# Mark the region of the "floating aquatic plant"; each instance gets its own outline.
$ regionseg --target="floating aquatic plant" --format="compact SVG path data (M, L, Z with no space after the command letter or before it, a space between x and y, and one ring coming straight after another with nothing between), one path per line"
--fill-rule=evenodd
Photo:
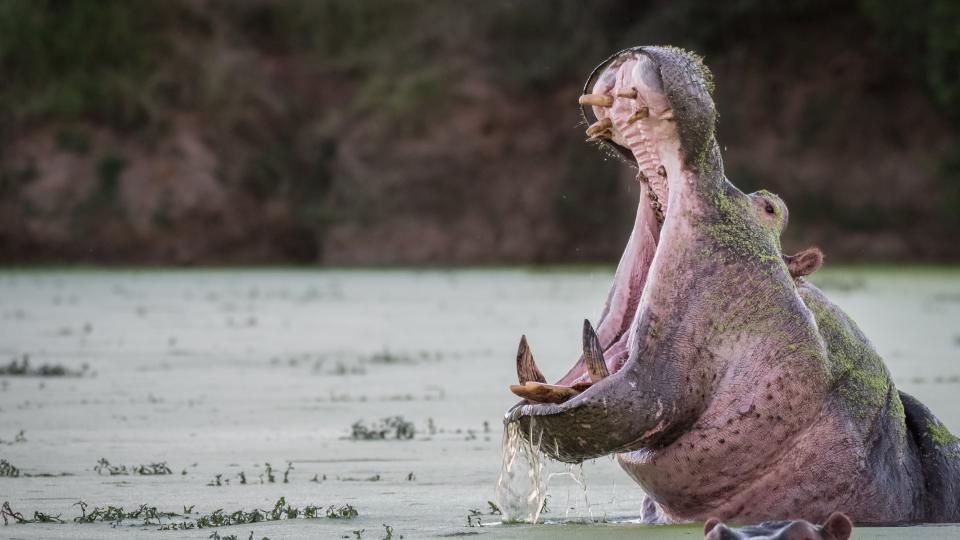
M99 474L107 474L112 476L136 474L137 475L168 475L173 472L165 462L158 462L133 466L129 468L124 465L113 465L105 458L100 458L93 469Z
M21 429L15 436L12 441L8 441L0 440L0 444L11 445L17 444L21 444L26 442L25 431Z
M4 459L0 459L0 477L18 477L22 474L19 469Z
M72 369L59 364L43 364L39 366L30 366L30 358L28 354L23 354L19 358L15 357L6 365L0 365L0 376L17 376L40 377L79 377L84 375L88 371L89 366L84 364L80 370Z
M41 523L63 523L59 515L55 516L38 511L35 511L32 519L26 518L19 512L14 512L6 500L0 508L0 515L4 521L4 525L7 525L9 520L13 520L16 524Z
M81 515L74 518L73 522L80 524L99 523L108 523L114 527L120 526L126 521L137 521L132 526L158 526L158 530L184 530L237 525L271 521L298 519L317 519L325 516L331 519L355 519L359 514L352 505L330 505L324 513L319 505L308 505L302 508L287 504L285 497L280 497L270 510L256 509L249 510L240 509L229 513L220 508L208 514L199 514L194 518L187 515L193 513L194 506L183 506L183 514L160 511L157 507L143 504L129 511L120 506L109 505L104 507L97 506L88 511L89 505L81 500L73 505L80 507ZM5 526L11 521L18 524L41 523L64 523L59 514L55 516L38 511L34 512L32 519L12 509L9 502L4 502L0 509ZM175 517L187 518L181 521L170 521Z
M406 420L401 416L391 416L372 423L368 426L361 420L356 421L351 427L351 440L409 440L414 438L415 432L415 427L413 423Z
M358 512L351 504L345 504L340 506L331 505L326 510L326 517L333 519L352 519L358 517Z

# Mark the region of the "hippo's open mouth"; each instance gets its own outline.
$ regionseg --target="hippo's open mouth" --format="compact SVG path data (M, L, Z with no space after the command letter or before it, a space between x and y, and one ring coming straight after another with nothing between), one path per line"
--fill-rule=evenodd
M588 321L584 323L583 352L576 364L555 384L548 384L536 365L525 339L521 339L517 360L519 384L511 387L511 391L525 399L508 411L506 419L536 426L539 437L551 436L548 418L557 418L556 429L575 430L582 428L589 430L599 428L596 408L600 403L605 411L611 394L618 391L617 379L628 363L635 360L631 354L637 345L633 335L644 310L645 294L655 259L670 236L662 233L671 226L674 202L670 202L670 181L678 181L682 177L680 144L673 108L664 87L660 64L643 49L633 49L616 54L599 66L589 78L580 101L586 121L595 120L587 129L588 140L595 141L637 166L641 194L634 229L622 257L605 307L595 332ZM556 457L572 461L625 449L643 435L643 431L603 442L592 435L561 446L559 432L550 443Z

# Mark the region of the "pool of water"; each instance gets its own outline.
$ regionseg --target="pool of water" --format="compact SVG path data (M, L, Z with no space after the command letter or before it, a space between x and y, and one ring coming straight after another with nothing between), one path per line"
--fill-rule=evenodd
M485 538L702 538L700 526L646 526L635 523L643 494L609 458L574 467L548 464L547 507L538 525L502 525L490 511L501 463L502 412L516 401L506 388L516 379L514 359L520 334L525 333L548 380L568 369L579 349L582 318L597 319L614 268L406 271L316 270L80 271L0 271L0 365L28 355L30 369L56 365L80 376L0 376L0 457L20 470L20 477L0 477L0 499L29 519L35 510L60 516L68 523L12 525L0 529L0 537L49 538L209 538L212 532L239 537L385 538L389 525L395 538L478 536ZM956 433L960 426L960 269L825 269L813 277L858 322L887 361L897 386L922 399ZM129 518L118 525L73 523L83 500L88 507L122 506L127 512L143 504L194 518L218 510L271 509L281 496L292 506L355 507L357 518L293 520L168 532ZM856 538L958 538L960 527L857 528ZM399 416L415 426L412 439L366 440L382 418ZM112 474L99 460L128 469L165 461L171 475Z

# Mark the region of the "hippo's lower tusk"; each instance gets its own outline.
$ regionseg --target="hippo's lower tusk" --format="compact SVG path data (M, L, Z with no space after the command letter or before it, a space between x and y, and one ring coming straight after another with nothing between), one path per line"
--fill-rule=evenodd
M608 95L600 94L586 94L580 96L578 103L581 105L585 105L601 107L611 107L613 104L613 97Z
M596 122L588 127L586 131L587 136L592 138L599 136L608 131L612 129L613 124L610 118L605 118Z
M591 380L594 384L610 375L605 362L601 344L595 331L589 321L585 319L583 327L583 354L586 367Z
M536 365L524 334L521 338L517 354L516 363L519 382L522 386L530 381L545 383L546 381L545 377Z
M528 382L523 385L510 385L511 392L518 396L534 402L559 404L568 400L580 393L580 392L568 386L553 385L535 382Z

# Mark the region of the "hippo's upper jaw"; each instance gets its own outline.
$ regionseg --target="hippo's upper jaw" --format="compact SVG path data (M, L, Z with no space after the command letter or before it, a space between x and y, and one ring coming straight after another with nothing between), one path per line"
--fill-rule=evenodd
M507 412L506 421L520 421L523 432L557 459L572 462L649 445L669 431L677 408L677 392L664 371L654 385L639 355L648 346L639 336L656 332L656 315L648 312L651 285L666 268L674 250L682 250L692 231L686 219L697 211L696 202L708 185L719 185L723 175L714 138L715 108L709 93L710 75L694 55L673 48L646 47L625 50L610 57L591 74L580 100L586 120L597 119L587 130L589 138L626 157L639 169L640 200L633 232L620 262L613 285L596 331L585 321L583 342L585 350L572 369L554 385L548 385L535 363L524 338L517 356L519 383L510 389L525 399Z

